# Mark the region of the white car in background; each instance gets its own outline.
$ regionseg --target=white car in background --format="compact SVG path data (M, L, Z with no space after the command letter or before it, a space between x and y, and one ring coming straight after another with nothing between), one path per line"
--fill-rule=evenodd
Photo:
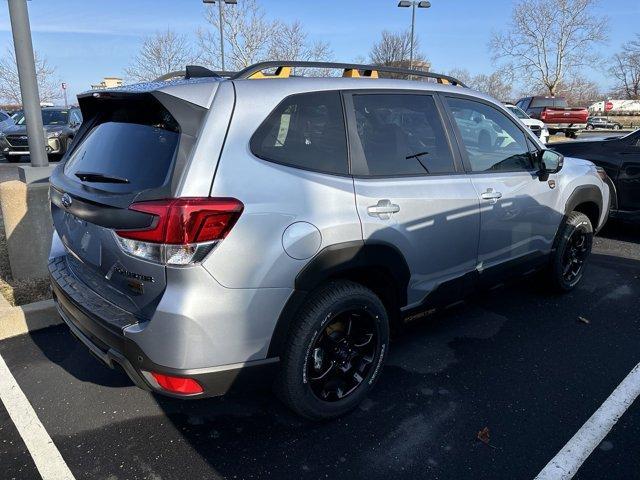
M520 108L512 104L505 104L505 107L509 110L529 128L533 131L536 136L545 144L548 142L550 134L547 128L543 122L539 120L532 118Z

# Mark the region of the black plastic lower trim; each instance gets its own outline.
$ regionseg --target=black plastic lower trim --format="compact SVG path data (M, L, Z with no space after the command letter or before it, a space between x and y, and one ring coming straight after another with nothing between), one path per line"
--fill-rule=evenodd
M206 368L188 369L175 369L159 365L151 361L137 345L123 334L119 335L101 325L99 321L72 300L57 283L54 278L51 278L53 294L61 316L75 337L83 343L96 358L110 368L120 366L137 387L175 398L202 398L223 395L232 392L243 392L271 386L279 365L279 358L271 358L243 363ZM144 371L195 379L203 388L203 394L185 396L167 392L145 379Z

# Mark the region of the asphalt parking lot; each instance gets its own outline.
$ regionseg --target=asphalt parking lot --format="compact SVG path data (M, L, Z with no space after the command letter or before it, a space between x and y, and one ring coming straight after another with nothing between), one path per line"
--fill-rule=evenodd
M640 227L611 223L598 240L584 281L577 290L566 296L549 295L536 277L488 293L408 329L393 341L391 354L376 389L358 410L338 421L322 424L307 423L292 415L268 392L199 401L180 401L153 396L135 388L123 373L103 367L61 325L0 342L1 355L76 479L257 478L534 478L640 361ZM640 404L632 405L574 478L640 478ZM37 479L36 466L4 407L0 405L0 461L5 479ZM479 441L476 434L487 426L489 444Z

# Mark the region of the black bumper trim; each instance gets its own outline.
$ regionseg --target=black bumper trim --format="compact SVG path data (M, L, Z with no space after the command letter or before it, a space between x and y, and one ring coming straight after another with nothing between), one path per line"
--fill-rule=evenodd
M73 334L97 359L110 368L119 365L131 379L135 385L145 390L176 398L200 398L224 395L231 392L241 392L270 387L279 365L279 358L275 357L242 363L207 368L187 369L176 369L158 365L150 360L140 348L123 334L119 335L109 328L103 327L99 321L72 300L55 280L51 278L52 288L60 315ZM163 390L146 380L143 372L154 372L169 375L192 378L203 387L203 393L189 396L177 395Z

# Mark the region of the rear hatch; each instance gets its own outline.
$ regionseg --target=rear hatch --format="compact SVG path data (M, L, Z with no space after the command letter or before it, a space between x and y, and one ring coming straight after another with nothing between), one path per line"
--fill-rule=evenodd
M91 94L79 97L83 116L85 120L65 161L52 175L50 189L51 207L54 226L68 253L66 261L74 276L104 299L143 320L151 317L166 285L166 266L125 253L115 232L152 228L158 217L148 213L129 209L133 203L171 198L190 152L206 109L157 91L129 92L131 91Z

